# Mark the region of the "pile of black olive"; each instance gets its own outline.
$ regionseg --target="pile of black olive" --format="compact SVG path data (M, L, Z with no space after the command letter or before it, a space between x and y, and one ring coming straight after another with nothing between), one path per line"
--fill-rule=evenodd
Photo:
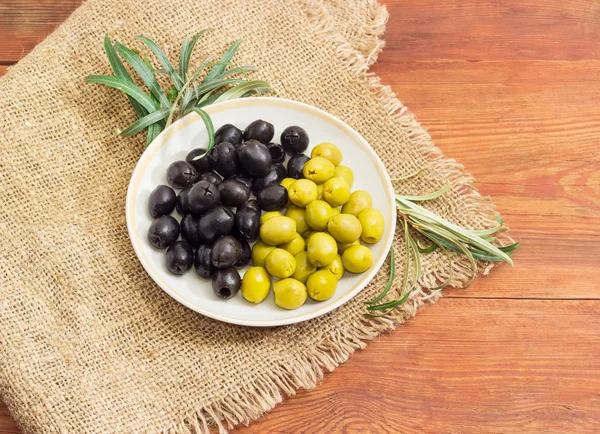
M170 185L159 185L149 196L149 212L154 219L148 231L149 242L157 249L166 249L166 267L172 274L183 275L193 267L201 278L212 278L212 287L216 295L225 299L233 297L240 289L241 279L237 269L249 263L251 256L250 242L259 237L261 211L276 211L285 207L288 201L288 191L279 183L286 177L298 179L303 177L302 168L309 159L303 152L308 148L309 139L305 130L297 126L288 127L282 133L280 139L281 144L273 143L274 126L262 120L255 120L243 131L230 124L223 125L215 132L214 141L215 145L207 154L205 149L199 148L192 150L187 156L185 161L176 161L169 165L167 171L167 180ZM170 214L175 210L183 218L179 221ZM283 164L287 153L291 155L286 168Z

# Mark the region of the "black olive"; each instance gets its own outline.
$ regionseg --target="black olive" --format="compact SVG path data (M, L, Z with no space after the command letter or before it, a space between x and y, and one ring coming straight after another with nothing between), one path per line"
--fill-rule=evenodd
M176 209L179 214L183 216L191 213L189 205L189 201L188 194L191 188L192 187L188 187L180 192L177 196L176 201Z
M269 171L272 164L272 159L268 149L265 145L255 140L250 140L237 148L236 154L240 165L249 173L254 176L265 176Z
M239 173L233 178L244 184L248 189L252 188L253 177L250 175L246 173Z
M228 179L218 186L218 190L221 202L225 205L236 207L243 206L249 198L250 192L249 188L241 182L235 179Z
M269 211L277 211L285 207L288 201L288 194L287 190L282 185L273 184L264 188L258 193L257 198L258 204L262 210Z
M212 249L210 244L201 244L198 248L196 252L194 264L195 271L199 276L204 278L208 278L212 276L216 270L214 266L211 261L211 251Z
M219 237L213 244L211 254L211 260L214 266L218 269L227 268L233 266L237 261L241 253L241 246L239 241L234 237L230 235Z
M164 215L153 221L149 228L148 237L149 242L155 247L159 249L165 249L175 242L179 236L180 232L180 227L178 221L173 217L169 215Z
M234 265L234 267L239 268L245 266L250 262L251 256L251 248L249 244L246 240L241 240L240 242L241 248L241 252L239 257L237 261Z
M235 216L234 223L234 228L233 232L239 240L252 240L258 238L260 227L260 211L246 206L238 209Z
M189 152L186 157L186 161L190 163L197 171L200 174L208 172L213 169L212 168L211 164L206 154L206 148L196 148ZM201 155L205 155L199 159L195 159L196 157L203 156Z
M209 154L209 160L214 170L216 170L219 174L225 178L231 177L237 173L238 169L238 162L236 157L235 146L231 143L227 142L223 142L212 148Z
M201 238L199 233L198 222L198 217L189 214L184 216L180 223L181 233L182 238L194 247L198 247L201 243Z
M309 143L309 138L306 132L303 128L296 126L290 126L283 131L280 138L280 142L287 153L291 155L301 153L305 151L308 147Z
M220 236L229 234L233 228L234 224L234 213L226 207L218 206L206 212L199 220L198 227L201 239L205 242L212 243Z
M280 144L272 143L268 143L267 147L271 156L273 164L274 163L283 163L285 160L285 152L283 148Z
M168 215L174 210L176 202L176 194L174 190L165 185L160 185L151 192L149 199L148 207L150 215L154 218L157 218L163 215Z
M310 158L303 154L298 154L291 157L288 162L287 167L287 176L291 178L298 179L303 178L303 174L302 170L306 162L310 161Z
M231 298L237 294L241 285L241 278L238 272L235 268L229 267L231 268L220 269L216 271L212 278L212 287L214 292L219 298L226 299Z
M242 207L254 209L256 211L260 213L260 208L258 205L257 201L255 199L251 199L246 202L246 204Z
M231 143L236 146L242 144L243 133L240 129L230 124L225 124L218 129L215 133L214 138L214 143L219 144L223 142L227 142Z
M194 250L191 245L184 241L176 241L167 249L166 256L166 262L167 268L172 274L181 275L190 270L194 262Z
M200 175L200 180L204 180L209 182L215 185L216 186L220 185L222 182L222 178L218 173L214 172L207 172Z
M270 142L274 135L274 128L273 124L267 122L259 119L249 124L244 131L243 135L244 141L253 140L257 140L262 143L266 144Z
M201 214L215 206L219 201L219 192L218 187L208 181L202 180L192 186L187 194L189 208L193 214Z
M256 195L264 188L269 185L274 184L280 184L282 180L286 177L287 173L285 167L281 164L273 164L271 170L265 176L258 178L254 179L252 191Z
M167 167L167 180L170 185L178 189L182 189L192 185L198 180L198 172L191 164L185 161L176 161Z

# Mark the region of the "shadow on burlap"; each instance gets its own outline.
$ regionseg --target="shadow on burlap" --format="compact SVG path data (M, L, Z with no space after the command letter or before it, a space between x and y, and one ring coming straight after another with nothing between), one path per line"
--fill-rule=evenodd
M179 305L150 280L135 256L127 235L124 210L128 180L144 146L142 136L122 140L115 131L133 122L134 115L125 97L113 89L83 84L86 74L111 72L101 43L105 32L127 44L142 47L133 37L141 33L155 39L174 58L184 38L207 26L215 31L200 41L198 53L221 53L236 37L245 40L236 61L258 66L256 77L270 80L280 96L313 104L343 119L362 134L379 154L393 178L427 167L420 175L397 186L406 195L434 191L450 180L453 192L427 206L460 225L479 229L490 225L492 206L473 190L470 179L453 160L444 159L424 131L389 90L367 71L382 47L387 11L372 0L235 1L231 0L180 0L171 4L156 0L91 0L0 80L0 186L4 199L0 217L0 394L25 432L207 432L211 424L223 429L255 420L297 389L314 387L322 377L377 335L402 323L426 300L433 301L439 296L420 288L403 308L387 319L369 320L363 317L363 301L378 293L387 280L389 265L385 266L365 291L341 308L321 318L293 326L268 329L243 328L213 321ZM434 253L426 257L422 285L431 285L448 275L446 257ZM468 264L455 257L453 274L456 284L466 279ZM396 236L397 257L403 258L403 236Z

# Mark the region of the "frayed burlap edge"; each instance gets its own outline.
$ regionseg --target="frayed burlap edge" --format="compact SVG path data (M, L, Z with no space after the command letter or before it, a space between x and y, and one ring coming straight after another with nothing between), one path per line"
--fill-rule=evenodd
M430 292L427 288L434 286L435 282L447 278L441 273L422 276L420 288L414 291L402 308L383 318L359 318L351 327L333 332L313 350L290 364L275 366L268 375L252 382L242 391L236 391L214 402L203 403L193 412L162 432L173 434L209 434L214 426L218 427L219 433L223 433L239 424L247 425L272 409L286 397L294 396L298 389L313 389L323 377L325 372L330 372L347 360L355 350L365 348L367 343L383 333L394 329L415 315L418 308L426 302L432 304L442 296L441 291ZM382 38L388 18L387 9L375 0L367 0L370 19L363 28L368 39L359 47L353 47L335 27L335 22L319 0L301 0L300 5L319 33L336 46L336 52L358 79L362 80L392 118L401 125L428 163L428 167L450 182L462 206L476 210L482 220L488 220L493 213L494 207L489 198L482 197L472 185L473 178L462 171L463 166L452 159L445 158L441 152L432 142L430 136L411 113L398 99L390 86L383 85L376 75L367 71L375 61L386 43ZM452 286L463 286L471 277L471 268L463 261L455 261L452 271ZM480 274L488 274L494 264L479 263Z

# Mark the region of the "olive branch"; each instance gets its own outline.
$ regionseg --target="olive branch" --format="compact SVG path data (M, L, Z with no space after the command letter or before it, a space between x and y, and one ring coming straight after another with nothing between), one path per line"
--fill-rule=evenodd
M272 90L268 82L261 80L248 80L248 73L255 70L254 66L236 66L231 62L242 41L235 40L217 62L212 62L212 56L207 56L196 69L190 72L190 63L193 50L199 39L210 29L205 29L195 34L191 39L185 38L180 51L178 69L174 68L164 51L152 40L144 36L137 36L155 56L161 65L162 69L155 69L147 56L118 42L112 43L107 34L104 39L104 47L115 76L99 75L90 75L85 78L86 83L97 83L120 90L126 94L139 119L119 134L125 138L147 130L147 146L178 117L182 117L191 112L197 113L203 121L207 130L209 142L207 151L214 147L214 127L210 117L202 108L210 104L243 97ZM161 74L166 74L170 79L172 86L166 93L156 78ZM137 86L123 62L124 61L134 70L146 88Z
M394 248L390 248L390 273L388 282L380 294L366 302L366 316L373 317L385 316L408 300L412 292L418 288L423 269L422 265L421 254L427 254L439 249L445 253L448 261L449 272L446 280L435 287L427 288L431 291L440 291L451 284L453 263L450 252L456 252L467 257L471 266L471 278L461 289L465 289L473 283L478 269L476 260L488 262L507 262L513 267L512 252L520 246L519 241L503 247L491 244L497 240L496 235L506 230L501 216L495 216L497 225L485 230L471 230L463 228L439 216L416 203L435 200L450 190L452 185L448 184L439 190L430 194L418 196L395 195L395 200L398 218L402 225L404 236L405 257L402 283L399 298L393 300L382 302L393 286L396 269ZM418 236L429 241L429 245L423 246ZM417 175L420 171L398 180L405 179ZM411 267L414 271L411 276Z

